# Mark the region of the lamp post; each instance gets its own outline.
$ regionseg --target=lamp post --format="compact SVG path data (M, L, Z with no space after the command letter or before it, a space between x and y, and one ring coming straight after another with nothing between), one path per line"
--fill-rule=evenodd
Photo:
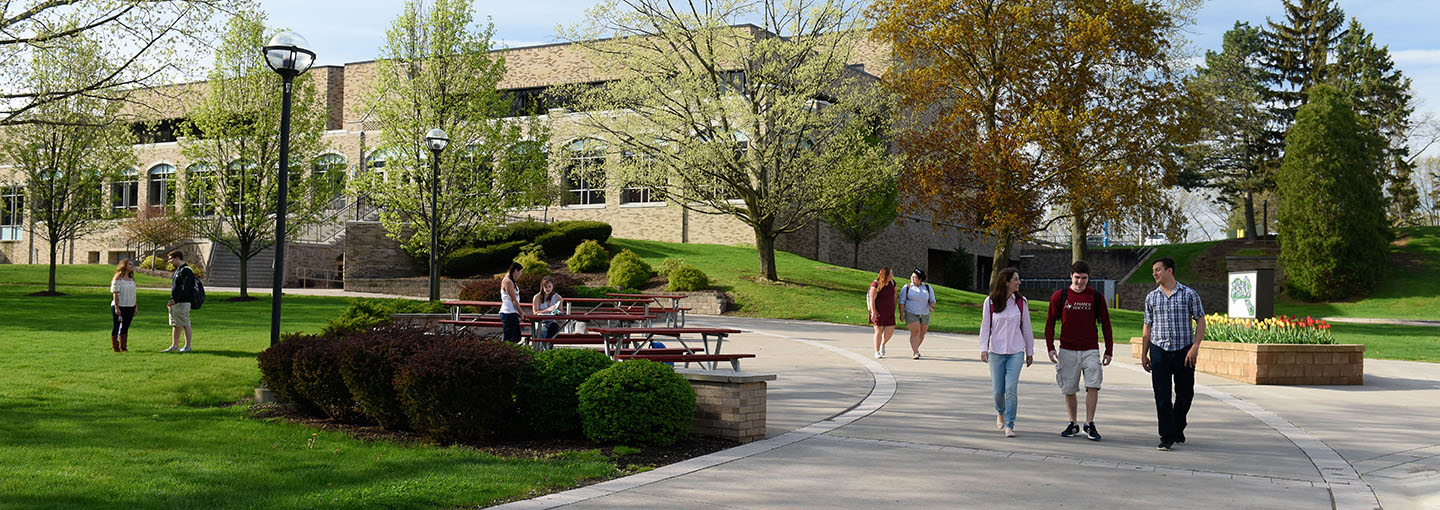
M274 257L270 343L272 347L279 343L280 332L282 287L284 279L284 267L285 235L288 201L289 143L292 85L295 77L307 71L314 62L315 53L308 48L308 40L291 30L277 33L262 50L265 60L269 68L281 75L283 80L282 107L279 150L280 154L278 177L278 197L276 219L275 253Z
M438 244L438 229L439 225L438 212L438 189L439 159L442 151L448 146L449 140L448 136L442 129L436 128L429 131L425 137L426 145L432 153L431 206L430 244L429 249L430 258L429 265L429 301L439 301L438 258L437 252Z

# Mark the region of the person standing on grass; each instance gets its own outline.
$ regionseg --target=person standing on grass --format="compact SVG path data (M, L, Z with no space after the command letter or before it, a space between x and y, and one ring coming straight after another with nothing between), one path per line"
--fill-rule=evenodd
M875 359L882 359L885 354L885 345L893 336L895 325L896 292L891 269L887 267L882 267L877 276L868 289L867 297L868 321L874 328L874 337Z
M169 323L172 327L172 344L161 352L173 352L186 353L191 352L192 330L190 317L191 303L194 299L195 277L193 271L185 261L182 253L175 249L167 254L167 262L176 267L172 277L172 290L171 297L168 303L169 315ZM182 348L179 344L179 339L183 331L184 344Z
M562 297L555 292L552 276L546 276L542 279L540 292L534 295L532 302L533 313L537 315L554 315L560 313L561 301ZM559 329L559 322L552 320L545 320L539 330L540 338L547 339L554 339Z
M515 282L523 272L523 266L517 262L512 261L501 284L501 305L499 313L501 319L503 340L507 342L516 343L521 342L520 317L520 304L518 294L518 289Z
M136 296L136 284L133 276L135 267L131 259L124 259L118 265L110 285L112 296L111 308L112 314L112 351L117 352L128 352L128 331L138 308Z
M1056 292L1051 296L1046 322L1045 337L1049 359L1055 364L1057 384L1066 401L1069 423L1060 435L1068 438L1080 433L1090 440L1101 441L1101 436L1093 422L1103 375L1102 367L1111 363L1113 351L1113 332L1104 295L1089 287L1090 267L1085 261L1076 261L1071 268L1071 285ZM1082 373L1085 381L1086 397L1086 419L1083 426L1077 426L1077 394ZM1097 323L1103 330L1106 345L1102 356L1098 346ZM1054 341L1054 327L1057 320L1061 323L1060 344L1058 353Z
M936 304L936 298L932 287L925 282L925 273L917 268L911 274L910 283L903 287L899 293L899 302L904 320L910 335L909 339L912 350L912 359L921 359L919 348L925 337L930 323L930 316Z
M1150 373L1156 405L1160 439L1159 450L1168 451L1176 444L1185 444L1186 418L1193 399L1195 367L1205 329L1205 316L1200 296L1196 291L1176 281L1174 273L1175 261L1167 256L1152 264L1152 274L1159 287L1147 295L1145 303L1141 361L1143 369ZM1172 401L1172 380L1174 397Z
M1033 362L1033 347L1034 341L1027 301L1018 291L1021 281L1016 268L1006 268L1001 270L988 296L982 305L982 321L980 329L981 362L988 363L992 378L992 388L997 416L997 428L1001 429L1006 437L1015 437L1014 426L1018 404L1018 382L1022 366L1030 366Z

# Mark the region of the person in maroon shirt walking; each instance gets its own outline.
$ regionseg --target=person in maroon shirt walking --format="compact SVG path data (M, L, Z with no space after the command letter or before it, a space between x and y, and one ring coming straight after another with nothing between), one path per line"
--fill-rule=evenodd
M1060 435L1065 438L1081 433L1090 440L1099 441L1101 437L1093 422L1102 380L1102 368L1111 362L1113 350L1113 332L1104 295L1089 286L1090 266L1082 260L1071 265L1071 285L1054 293L1051 298L1046 322L1045 337L1049 358L1056 368L1056 381L1066 401L1069 423ZM1082 373L1085 381L1086 393L1086 420L1083 426L1077 426L1077 394ZM1098 347L1097 323L1103 328L1105 347L1103 358ZM1057 320L1062 323L1058 353L1054 342L1055 334L1054 327Z

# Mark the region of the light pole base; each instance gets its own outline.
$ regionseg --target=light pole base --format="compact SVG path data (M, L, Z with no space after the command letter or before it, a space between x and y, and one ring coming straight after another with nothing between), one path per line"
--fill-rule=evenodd
M254 389L254 404L262 404L277 403L279 399L278 395L271 389L263 387L258 387Z

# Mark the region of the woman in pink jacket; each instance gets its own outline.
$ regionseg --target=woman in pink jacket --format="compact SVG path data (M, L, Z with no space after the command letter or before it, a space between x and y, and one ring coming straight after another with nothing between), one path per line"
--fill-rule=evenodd
M1006 437L1014 437L1014 424L1018 402L1018 382L1022 366L1029 367L1033 362L1034 341L1027 301L1019 293L1020 278L1015 268L1004 268L999 274L989 295L982 306L982 319L980 335L981 361L989 364L992 377L992 387L997 415L997 428L1001 429Z

